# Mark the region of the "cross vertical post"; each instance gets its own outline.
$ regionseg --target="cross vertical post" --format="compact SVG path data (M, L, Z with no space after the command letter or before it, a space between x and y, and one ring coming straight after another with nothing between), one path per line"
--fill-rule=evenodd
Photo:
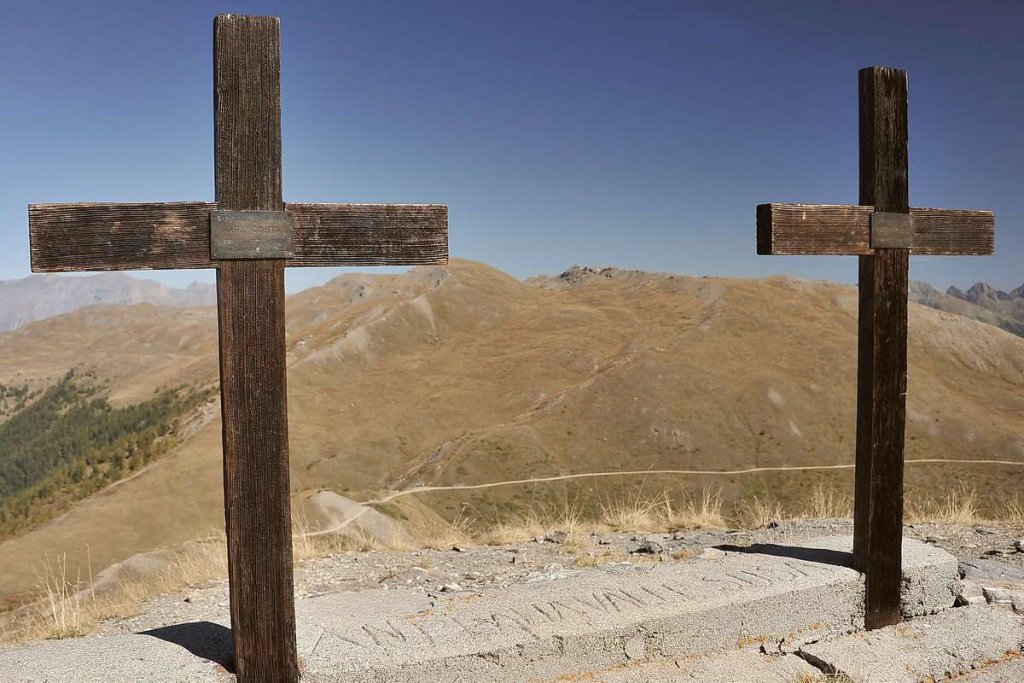
M978 255L994 253L995 218L991 211L909 207L908 195L908 92L906 71L876 66L859 71L859 119L860 205L839 205L770 203L757 206L757 254L856 255L859 259L857 411L853 566L865 574L865 628L872 629L896 623L901 619L903 487L907 379L908 267L910 254L941 255Z
M445 264L448 258L448 206L436 204L288 203L282 201L280 90L280 21L275 17L220 15L214 21L215 202L77 203L31 204L28 208L32 272L217 268L219 343L224 459L224 490L235 670L239 683L297 683L298 677L293 587L288 450L284 267Z
M221 407L222 411L224 484L231 617L236 671L239 681L298 681L292 563L285 345L284 264L283 258L222 260L217 273ZM278 18L223 15L214 20L215 179L217 209L241 211L284 211L281 182L280 65L280 39Z
M859 256L859 289L857 411L853 565L866 574L865 625L870 629L900 622L904 449L907 377L907 341L909 248L875 248L874 254ZM908 92L906 71L881 67L870 67L859 71L859 94L860 204L873 206L876 213L908 214Z

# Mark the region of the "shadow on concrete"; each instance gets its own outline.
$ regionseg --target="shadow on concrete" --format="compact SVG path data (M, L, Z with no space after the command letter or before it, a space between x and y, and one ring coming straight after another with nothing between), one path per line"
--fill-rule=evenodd
M231 629L218 624L206 621L199 621L172 625L141 632L140 634L154 637L180 646L197 656L217 663L229 672L234 674L233 657L233 641Z
M826 564L847 568L853 568L853 557L852 552L797 546L788 546L770 543L756 543L749 546L721 545L715 547L724 551L777 556Z

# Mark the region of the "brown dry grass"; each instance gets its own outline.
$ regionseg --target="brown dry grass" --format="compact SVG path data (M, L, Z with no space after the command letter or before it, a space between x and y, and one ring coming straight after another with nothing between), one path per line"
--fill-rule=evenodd
M906 495L904 522L908 524L930 523L969 526L975 525L1024 527L1024 501L1019 494L999 501L985 500L972 485L961 484L944 494L931 495L908 491ZM762 528L773 522L788 520L831 519L850 519L853 514L853 496L832 484L817 484L807 501L801 506L785 506L778 500L755 497L738 505L733 521L744 528Z
M84 635L85 627L82 610L82 603L95 600L95 596L91 591L87 594L77 588L81 583L81 577L77 574L74 582L69 581L66 554L53 558L45 557L38 574L41 588L45 596L42 605L48 626L45 634L46 638L63 638Z
M853 516L853 496L839 490L833 485L819 484L814 489L808 507L801 515L805 518L813 519L848 518Z
M616 499L602 505L601 524L613 530L660 532L669 532L684 529L724 528L726 523L722 515L722 498L720 492L703 489L699 496L686 495L675 501L664 493L646 497L639 491L625 498Z
M439 520L421 521L411 525L411 536L414 540L413 544L406 544L410 549L413 547L442 550L449 550L453 548L476 544L473 533L474 520L466 516L464 506L452 522Z
M970 526L976 525L1024 527L1024 503L1019 494L1009 498L984 506L977 490L969 485L961 484L944 496L908 498L906 505L905 522L914 524L923 523L933 523Z
M836 486L834 482L822 483L818 482L815 486L808 500L789 506L784 506L779 500L763 499L757 496L737 506L736 520L740 526L751 528L763 528L774 522L790 520L849 518L853 516L853 497Z
M489 545L503 545L520 543L547 536L557 532L566 532L568 543L581 543L595 529L595 525L586 520L581 507L573 502L566 502L560 505L542 504L534 504L523 514L500 522L480 532L476 537L482 542Z
M804 673L797 676L793 681L795 683L853 683L852 679L843 674Z
M768 500L755 496L752 500L744 502L738 506L738 517L742 526L753 528L763 528L774 522L781 520L784 516L782 505L779 501Z
M627 494L604 501L596 518L586 516L581 505L570 502L559 505L533 505L525 514L502 521L475 535L478 540L488 545L504 545L524 542L558 533L566 534L562 545L569 552L586 551L592 549L591 534L612 531L647 532L671 532L684 529L724 528L726 524L722 514L722 499L718 491L703 490L698 496L685 496L673 501L667 494L645 495L640 488Z
M114 585L99 593L94 590L91 571L84 578L80 573L70 574L66 556L45 557L36 570L40 600L25 607L17 615L14 625L0 630L0 640L17 642L42 639L55 639L82 636L91 631L97 623L106 619L128 617L139 613L147 599L227 577L227 551L224 535L218 534L181 546L159 570L147 573L125 572ZM358 529L345 536L313 534L301 512L294 513L293 557L296 562L337 552L413 548L397 539L393 542L380 539Z
M725 528L732 524L744 528L763 528L775 522L790 520L833 519L851 519L853 514L853 496L830 483L818 483L802 506L785 506L780 501L756 496L738 505L734 513L726 517L720 492L705 489L699 494L673 500L664 493L646 496L637 491L605 501L596 516L585 516L580 505L570 503L559 506L532 506L526 514L509 519L477 532L468 524L463 530L461 538L490 545L504 545L526 542L561 531L568 534L568 550L576 543L587 549L590 534L612 531L625 532L667 533L683 529ZM983 507L977 489L963 485L941 496L907 495L905 522L909 524L927 523L1024 527L1024 499L1018 496Z
M159 571L144 574L127 573L119 578L114 586L98 594L94 589L91 576L70 575L65 555L44 558L37 570L41 600L22 609L14 623L2 635L2 639L15 642L47 638L56 639L85 635L102 619L127 617L138 613L146 599L225 576L227 572L225 543L221 536L185 544Z
M979 512L977 491L962 485L947 494L944 498L907 499L905 519L910 523L939 523L965 525L979 524L982 520Z

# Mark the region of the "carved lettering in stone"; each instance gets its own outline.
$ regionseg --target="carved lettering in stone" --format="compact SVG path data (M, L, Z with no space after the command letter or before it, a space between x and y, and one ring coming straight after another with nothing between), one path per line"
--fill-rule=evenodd
M361 649L427 646L445 646L457 634L462 642L467 635L472 641L481 643L526 638L534 642L549 642L558 636L554 629L585 623L590 618L642 612L656 606L685 604L717 595L729 595L742 590L780 586L817 574L827 574L835 570L799 560L788 560L765 565L723 567L721 571L710 570L676 578L615 577L608 582L625 583L625 587L613 584L602 588L574 591L568 588L560 592L558 599L544 599L485 610L459 604L451 606L451 613L446 614L440 609L408 616L402 624L386 619L377 622L361 624L340 640Z
M406 638L404 634L387 619L383 628L379 628L367 625L362 625L362 630L379 646L384 646L391 643L398 642L406 642Z

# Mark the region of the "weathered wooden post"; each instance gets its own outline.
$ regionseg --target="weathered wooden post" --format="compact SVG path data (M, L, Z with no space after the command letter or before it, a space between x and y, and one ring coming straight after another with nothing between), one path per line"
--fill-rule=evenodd
M298 680L293 590L287 426L284 273L285 266L438 264L447 262L447 207L440 205L284 204L281 191L280 31L278 18L221 15L214 21L214 83L216 203L78 204L39 204L28 207L33 272L142 269L217 268L226 527L228 544L231 614L237 679L241 682L291 683Z
M846 254L859 256L859 322L854 536L854 565L866 575L866 629L897 623L900 619L901 558L903 507L903 481L907 367L908 260L909 254L992 254L994 249L994 217L992 212L910 208L908 198L908 121L907 72L878 66L859 71L860 206L767 204L757 206L757 254Z

